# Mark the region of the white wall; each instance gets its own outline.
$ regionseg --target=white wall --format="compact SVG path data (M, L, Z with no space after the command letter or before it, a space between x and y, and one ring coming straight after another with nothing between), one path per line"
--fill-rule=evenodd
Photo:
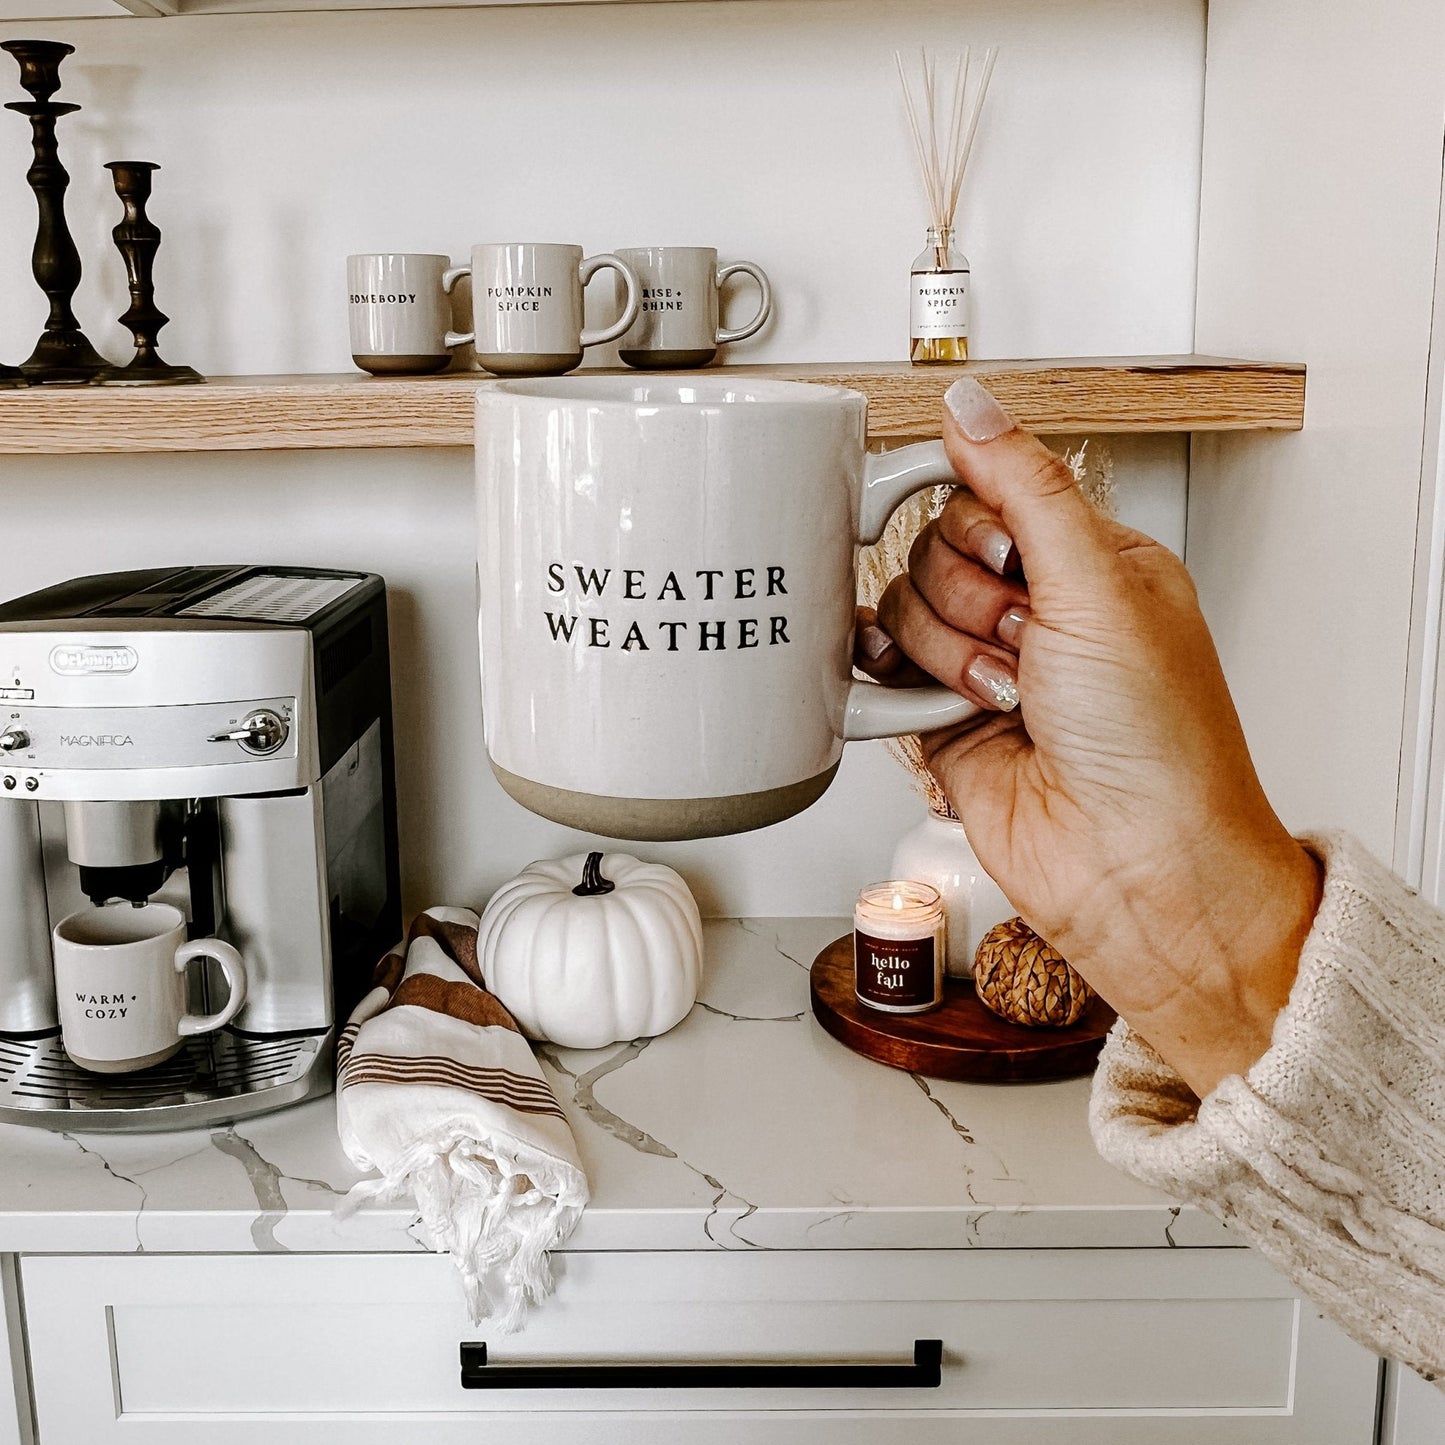
M1445 1435L1445 1397L1437 1386L1427 1382L1408 1368L1394 1361L1386 1361L1385 1368L1383 1412L1379 1437L1380 1445L1436 1445Z
M0 31L70 40L64 95L86 108L62 124L63 155L74 177L69 212L88 267L76 307L94 341L121 356L122 274L107 234L119 211L100 162L135 157L161 161L152 213L165 231L158 301L176 319L161 337L164 355L214 373L346 369L342 258L353 249L431 249L462 257L471 241L568 238L593 249L658 241L704 243L763 263L779 296L776 323L736 360L875 360L905 355L904 281L925 222L892 67L893 46L1003 45L961 226L977 279L976 352L992 356L1171 352L1191 349L1204 25L1203 0L987 0L944 7L921 0L751 0L740 3L34 23ZM477 900L521 863L578 841L511 804L489 779L475 706L469 459L462 451L0 459L0 596L89 570L222 558L372 566L392 583L407 902ZM918 806L879 744L854 749L829 795L808 814L759 835L647 851L683 866L710 912L845 912L859 883L880 874ZM29 133L20 118L0 114L0 358L19 360L40 325L44 305L28 277L32 206L24 181ZM1181 546L1185 460L1179 439L1142 439L1117 446L1126 516Z
M1190 483L1188 555L1266 787L1291 828L1349 827L1387 863L1394 853L1417 517L1445 131L1445 13L1436 0L1381 0L1366 8L1347 0L1211 0L1199 276L1198 348L1306 361L1308 368L1306 425L1298 435L1196 437Z

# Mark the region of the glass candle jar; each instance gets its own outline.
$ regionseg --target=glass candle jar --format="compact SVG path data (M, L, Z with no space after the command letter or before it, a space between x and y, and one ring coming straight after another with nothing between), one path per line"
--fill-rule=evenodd
M900 880L872 884L859 893L854 915L855 994L862 1004L890 1013L922 1013L943 1003L943 984L946 954L946 926L943 900L936 887L912 881Z

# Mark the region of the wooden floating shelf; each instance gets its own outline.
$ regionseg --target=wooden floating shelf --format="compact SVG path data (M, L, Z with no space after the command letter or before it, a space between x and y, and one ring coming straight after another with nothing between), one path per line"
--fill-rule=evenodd
M131 16L145 18L216 16L261 13L286 13L322 11L405 10L428 8L477 8L546 5L586 5L628 2L624 0L0 0L0 22Z
M469 446L472 439L472 394L485 373L453 372L434 377L268 376L215 378L205 385L156 388L42 387L0 391L0 454L81 454L301 449ZM1025 428L1045 434L1167 433L1263 429L1298 430L1304 420L1304 366L1186 356L1000 361L917 367L904 363L834 363L717 368L704 374L796 380L855 388L870 397L870 435L873 439L935 437L939 434L942 394L955 378L969 374L982 380Z

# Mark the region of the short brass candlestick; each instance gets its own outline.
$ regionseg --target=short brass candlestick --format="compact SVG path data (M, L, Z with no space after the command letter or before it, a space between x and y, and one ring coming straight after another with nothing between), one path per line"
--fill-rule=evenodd
M156 337L169 319L154 302L153 263L162 238L159 228L148 218L145 208L151 192L151 177L159 164L146 161L113 161L106 164L123 207L123 217L111 234L125 262L131 305L119 319L132 333L136 355L125 365L106 367L91 379L97 385L162 385L202 382L206 378L189 366L165 364L156 350Z
M64 217L64 196L70 179L59 158L56 131L56 119L80 109L79 105L50 101L59 86L59 63L75 48L63 42L18 40L1 43L0 47L15 56L20 66L22 87L33 97L30 102L9 102L6 107L30 118L32 129L33 160L26 177L36 197L39 215L37 235L32 255L33 275L50 302L49 317L31 356L19 369L30 384L82 383L107 365L82 332L70 304L82 275L80 258Z

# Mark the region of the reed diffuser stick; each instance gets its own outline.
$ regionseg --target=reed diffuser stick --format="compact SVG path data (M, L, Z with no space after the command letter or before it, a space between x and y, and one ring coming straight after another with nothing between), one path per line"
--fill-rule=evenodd
M949 216L951 226L953 217L956 211L964 177L971 154L984 102L986 98L998 52L997 47L990 47L985 56L983 73L977 92L977 99L972 109L966 136L963 143L950 194Z

